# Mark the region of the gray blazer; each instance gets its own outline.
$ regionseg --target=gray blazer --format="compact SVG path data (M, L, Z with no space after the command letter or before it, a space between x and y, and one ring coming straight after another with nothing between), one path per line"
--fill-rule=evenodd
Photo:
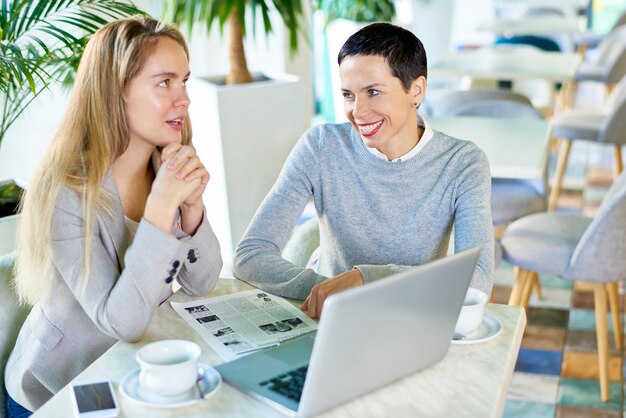
M83 210L77 194L67 189L62 190L53 216L52 247L55 270L50 297L34 306L21 330L6 367L5 380L8 393L20 404L32 411L37 409L115 343L119 340L131 342L140 340L154 312L172 294L171 285L174 278L189 294L205 295L215 287L222 265L219 244L205 216L194 236L184 240L179 239L189 236L174 227L176 237L165 234L142 218L132 242L126 242L124 213L113 177L109 173L103 185L114 197L112 216L99 211L92 243L90 277L84 291L79 291L84 247Z

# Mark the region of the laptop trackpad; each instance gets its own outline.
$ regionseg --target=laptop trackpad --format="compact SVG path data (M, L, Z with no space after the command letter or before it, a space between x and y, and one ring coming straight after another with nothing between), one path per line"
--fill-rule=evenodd
M280 346L265 351L264 354L290 365L299 365L303 363L307 363L310 358L314 341L314 334L308 334L301 337L280 345Z

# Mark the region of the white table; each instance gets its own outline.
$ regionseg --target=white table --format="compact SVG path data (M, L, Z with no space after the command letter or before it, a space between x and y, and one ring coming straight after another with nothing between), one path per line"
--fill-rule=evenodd
M503 305L488 305L487 311L498 317L504 326L501 334L488 342L472 345L452 345L446 357L434 366L413 375L390 384L378 390L325 413L322 417L360 417L379 416L402 417L414 416L427 417L500 417L502 412L526 322L525 311L519 307ZM142 340L134 344L119 342L104 354L75 379L104 378L111 380L119 398L121 409L120 417L147 417L154 418L175 416L184 417L283 417L281 413L225 383L213 396L192 406L175 409L157 409L141 406L119 394L119 385L124 376L139 367L134 359L138 349L148 343L161 339L180 338L195 341L203 348L201 362L215 366L223 362L195 331L190 328L166 302L158 310ZM69 386L66 386L35 413L32 417L65 418L69 416L71 409ZM212 294L219 295L249 289L249 285L236 280L222 279ZM180 291L173 296L173 300L182 301L192 299Z
M538 7L543 8L547 7L560 9L568 16L574 16L578 15L578 11L587 8L590 0L495 0L494 5L495 9L529 7Z
M581 58L578 54L553 52L535 51L520 48L498 47L449 53L440 61L429 67L429 76L469 76L476 79L487 80L507 80L540 79L553 82L568 82L572 79L580 63Z
M542 120L505 119L497 118L474 117L429 117L428 121L434 129L441 131L456 138L469 140L477 144L488 156L492 178L529 179L537 180L542 178L548 156L549 132L548 134L549 122Z
M573 35L581 33L586 29L578 17L548 16L529 16L516 19L509 19L505 18L486 21L478 25L477 30L491 32L497 35L509 36L518 35L551 35L562 34Z

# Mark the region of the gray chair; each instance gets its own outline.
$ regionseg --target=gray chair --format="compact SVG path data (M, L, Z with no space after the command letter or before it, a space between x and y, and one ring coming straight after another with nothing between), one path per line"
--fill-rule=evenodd
M526 96L514 92L501 90L466 90L453 92L442 96L432 106L433 116L478 116L500 118L543 119ZM536 181L493 178L492 183L492 214L494 226L503 226L518 218L533 213L544 211L546 207L546 201L547 163L544 172L544 176ZM503 142L506 142L506 138L502 138Z
M608 291L614 328L615 345L621 350L623 341L618 292L618 283L626 279L626 180L626 173L616 179L603 201L598 213L594 219L569 214L555 213L534 214L515 221L507 229L501 241L503 249L503 259L517 267L516 278L509 303L514 305L527 306L534 282L533 277L538 272L548 273L572 281L592 282L594 293L596 327L599 361L599 376L602 401L609 399L608 372L608 337L606 293Z
M588 50L593 48L597 48L604 38L609 34L613 32L617 29L626 24L626 9L622 14L617 20L607 34L601 34L588 31L577 36L574 42L579 53L584 57L585 57Z
M525 96L521 94L504 90L474 89L468 90L455 91L444 94L437 99L432 105L432 115L437 117L442 116L475 116L509 118L538 119L542 118L541 114L534 108L530 100Z
M624 77L610 95L605 106L597 110L572 109L561 112L551 118L551 136L561 140L561 145L548 205L548 211L556 210L564 174L567 167L572 140L583 140L609 144L613 145L614 155L614 176L617 177L623 170L621 146L626 143L626 77Z
M317 260L313 258L319 248L320 242L319 222L317 216L314 216L294 228L292 235L283 248L281 252L282 257L299 267L313 267Z
M574 77L576 82L585 81L595 81L604 83L608 85L613 85L619 82L626 73L626 26L623 25L618 27L607 35L599 44L595 55L590 60L583 62L577 70Z
M5 367L16 340L19 331L30 309L26 307L19 305L11 283L12 273L12 268L15 257L15 251L6 255L0 256L0 318L2 318L2 325L0 328L0 375L2 378L2 382L0 390L0 416L6 416L5 405L5 396L6 390L4 384Z

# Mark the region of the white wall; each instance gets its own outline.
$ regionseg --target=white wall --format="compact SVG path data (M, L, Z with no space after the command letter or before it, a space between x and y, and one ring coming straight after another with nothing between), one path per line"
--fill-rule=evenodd
M53 86L49 91L45 91L29 106L9 129L0 145L0 179L15 179L18 185L25 186L38 162L45 151L63 115L68 99L69 92L59 86Z
M53 87L51 91L42 93L20 117L7 133L0 147L0 179L13 178L23 183L28 181L33 170L46 148L59 123L67 104L67 94L58 87ZM245 47L249 66L252 71L275 73L289 73L299 76L310 86L307 90L308 101L313 107L312 66L311 50L305 39L301 39L299 53L292 60L288 49L288 45L280 17L274 12L273 24L275 32L266 39L262 31L255 39L248 37ZM226 37L222 38L216 25L208 37L200 30L190 39L191 53L191 70L195 76L212 76L226 73L228 66L228 56L225 41ZM156 17L161 15L161 0L136 0L136 5ZM263 28L260 22L257 27Z

